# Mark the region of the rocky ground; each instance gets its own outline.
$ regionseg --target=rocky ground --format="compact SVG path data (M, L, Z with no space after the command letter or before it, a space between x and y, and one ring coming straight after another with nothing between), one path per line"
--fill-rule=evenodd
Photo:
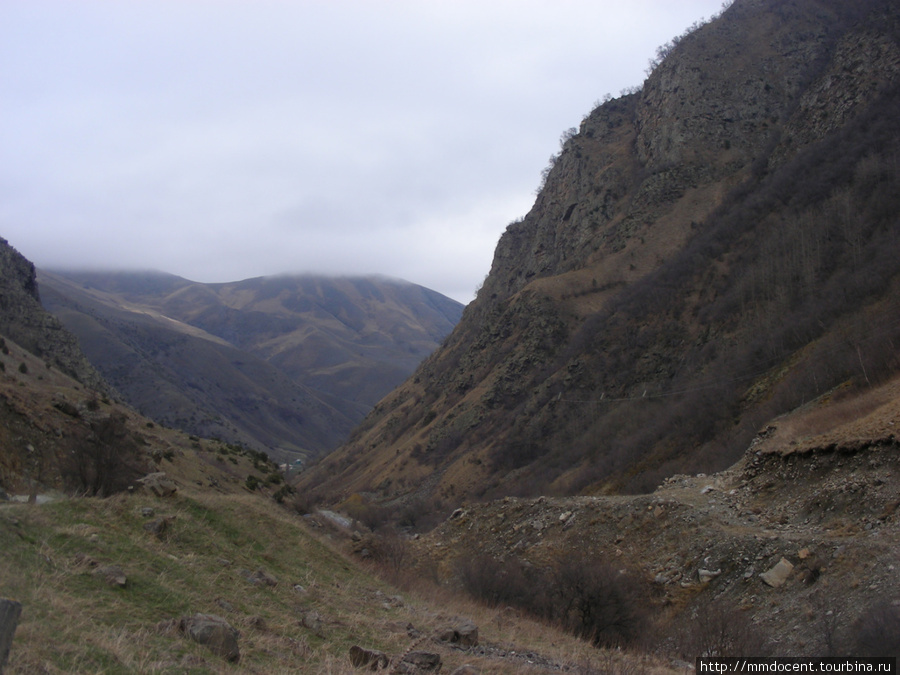
M516 499L464 506L439 528L416 543L421 564L432 565L443 579L453 579L458 560L486 554L498 560L514 557L545 567L567 555L588 554L640 572L661 631L655 639L664 650L686 618L697 621L710 606L728 607L751 621L752 628L768 638L770 650L777 655L819 655L850 649L867 618L879 604L900 604L900 517L900 446L892 431L900 416L900 386L895 382L848 401L823 401L774 422L762 431L741 462L718 475L672 476L651 495Z

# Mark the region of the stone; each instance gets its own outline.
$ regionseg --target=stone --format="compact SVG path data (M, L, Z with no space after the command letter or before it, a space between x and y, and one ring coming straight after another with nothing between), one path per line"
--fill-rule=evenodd
M180 624L181 632L196 642L205 646L212 652L230 662L237 662L240 658L238 639L241 634L223 618L215 615L203 614L196 614L192 616L181 617Z
M155 514L155 510L151 507L143 507L141 510L141 515L145 518L151 518Z
M716 570L698 569L698 576L701 583L706 583L717 577L721 574L721 569Z
M155 472L147 475L142 478L137 480L143 487L151 492L158 497L168 497L174 494L177 490L176 484L166 476L165 472Z
M255 572L245 569L238 570L238 574L243 577L252 584L257 585L261 584L272 587L277 586L278 582L276 578L260 568Z
M234 607L231 603L226 600L222 598L217 598L215 601L218 606L228 612L234 612Z
M114 565L107 565L98 567L94 570L93 574L104 580L108 585L118 587L125 587L127 583L127 577L121 567Z
M350 648L349 653L350 661L353 666L357 668L365 668L372 671L382 670L388 668L389 662L387 657L384 653L377 650L369 650L355 645Z
M438 637L441 641L465 647L478 645L479 631L477 626L469 620L464 620L440 632Z
M0 598L0 673L2 673L8 658L11 648L14 635L22 609L21 603L8 599Z
M164 539L171 523L176 519L173 515L165 518L157 518L148 522L143 525L143 529L160 539Z
M789 561L782 557L778 563L766 572L760 574L760 576L765 583L774 588L777 588L783 585L792 571L794 566Z
M323 631L324 620L321 614L313 610L302 612L299 623L300 625L309 630L319 637L322 637Z
M254 578L265 585L270 587L274 587L278 585L278 580L273 576L261 568L260 567L253 575Z
M80 553L76 553L73 559L75 565L81 566L85 566L93 568L97 567L99 563L94 559L90 556L82 552L78 552Z
M268 625L264 617L260 616L253 616L247 618L245 622L247 626L261 632L268 632Z
M439 654L421 651L412 651L404 655L397 668L398 672L414 675L422 673L439 672L442 666L442 662Z

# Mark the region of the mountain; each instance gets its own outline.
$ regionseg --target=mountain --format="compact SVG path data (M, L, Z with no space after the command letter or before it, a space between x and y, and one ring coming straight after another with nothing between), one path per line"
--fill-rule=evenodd
M45 356L47 367L54 366L93 389L108 392L108 386L81 352L76 338L62 327L59 321L42 308L34 265L13 248L5 239L0 238L0 334L12 340L36 356Z
M334 541L336 530L325 517L297 512L279 469L259 452L161 427L115 399L78 350L77 341L38 302L34 267L4 241L0 241L0 556L1 671L5 673L189 672L342 673L359 672L353 665L354 650L377 650L396 667L410 672L423 650L447 672L469 665L491 673L550 673L607 660L634 666L648 662L647 656L597 652L574 638L523 617L515 621L516 636L493 622L494 612L442 593L438 602L408 594L354 562ZM481 640L480 653L461 649L448 638L462 625ZM12 339L12 335L39 349L39 356ZM82 372L80 381L63 371L71 367ZM179 282L160 278L161 286ZM408 570L394 567L397 577Z
M41 306L34 266L4 240L0 239L0 502L6 499L6 490L36 496L39 491L62 490L82 494L108 494L123 487L146 471L152 464L137 451L145 442L138 431L140 424L133 411L115 402L111 388L92 367L79 348L77 339Z
M314 457L339 445L376 401L404 380L450 331L461 314L462 305L435 292L410 283L382 278L331 278L312 276L278 276L220 284L204 284L161 273L41 271L38 278L44 303L79 339L88 358L129 403L155 421L205 437L217 437L271 453L275 458Z
M413 376L376 406L345 444L302 477L300 486L334 500L358 493L373 501L415 506L418 513L443 513L468 500L514 495L559 495L648 492L672 474L719 471L738 460L767 421L803 405L838 398L883 382L897 372L900 335L900 175L897 170L900 143L900 9L895 2L834 0L736 0L721 15L666 44L641 90L605 102L564 135L531 211L504 231L483 287L443 346L422 363Z

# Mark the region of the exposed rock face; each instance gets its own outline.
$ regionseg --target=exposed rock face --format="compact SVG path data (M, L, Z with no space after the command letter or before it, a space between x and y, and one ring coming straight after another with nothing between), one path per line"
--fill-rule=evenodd
M576 133L567 135L530 213L509 226L498 244L490 274L454 332L403 386L381 401L344 446L303 477L304 486L346 495L354 491L446 510L471 497L614 490L647 491L671 473L720 470L738 459L762 423L844 383L863 384L875 368L885 378L897 370L893 346L900 338L894 317L900 302L900 260L896 256L900 183L895 167L900 147L900 9L890 1L859 3L848 0L738 0L719 17L678 40L639 91L605 103L586 116Z
M60 323L57 319L45 311L41 305L34 265L10 246L6 240L0 238L0 335L6 336L24 348L83 383L88 388L107 393L109 388L83 355L76 339Z

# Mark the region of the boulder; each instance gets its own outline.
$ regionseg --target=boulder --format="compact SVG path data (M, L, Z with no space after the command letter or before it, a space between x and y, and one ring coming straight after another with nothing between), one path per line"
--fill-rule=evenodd
M389 660L385 654L377 650L371 650L362 648L356 645L350 648L349 653L350 661L353 666L357 668L365 668L372 671L382 670L387 668L389 664Z
M323 630L324 620L322 616L319 612L312 610L302 612L299 623L300 625L309 630L319 637L323 637Z
M439 654L421 651L412 651L404 655L396 669L401 673L405 673L409 675L416 675L424 673L439 672L442 666L442 662Z
M121 567L114 565L106 565L95 568L93 574L99 577L105 581L108 585L118 587L125 587L127 583L127 577Z
M143 487L151 492L158 497L167 497L173 495L177 490L176 484L166 476L165 472L155 472L147 475L142 478L137 480Z
M160 539L164 539L172 522L176 519L173 515L168 517L157 518L147 522L143 525L143 529Z
M438 636L441 641L465 647L473 646L477 646L478 642L478 628L474 623L469 620L462 620L459 623L440 632Z
M179 624L181 632L196 642L205 646L213 653L231 662L237 662L240 658L238 640L240 633L223 618L215 615L203 614L196 614L192 616L182 617Z
M721 569L715 570L699 569L698 572L699 581L702 583L706 583L717 577L721 574Z
M760 576L765 583L774 588L777 588L783 585L792 571L794 566L789 561L782 557L778 563L766 572L760 574Z

